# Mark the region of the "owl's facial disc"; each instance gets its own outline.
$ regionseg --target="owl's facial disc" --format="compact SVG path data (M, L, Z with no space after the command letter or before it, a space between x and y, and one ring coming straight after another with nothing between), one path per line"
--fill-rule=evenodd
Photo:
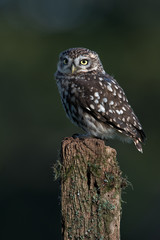
M75 65L75 71L71 73L73 73L88 72L91 65L91 59L87 56L80 56L78 57L73 60L73 65Z
M61 55L57 66L59 72L63 73L64 74L70 74L71 73L72 63L72 59L67 56L61 57Z
M91 59L87 56L80 56L76 58L72 59L67 56L62 57L64 58L60 58L60 60L58 64L58 71L59 71L64 74L74 74L83 72L87 72L92 71L97 69L97 67Z

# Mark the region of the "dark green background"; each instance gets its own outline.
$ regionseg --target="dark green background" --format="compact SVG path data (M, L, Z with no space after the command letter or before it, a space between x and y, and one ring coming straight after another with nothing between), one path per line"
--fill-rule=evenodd
M0 0L0 137L1 142L0 159L0 216L1 222L0 239L4 240L15 239L19 240L38 239L60 239L60 214L59 183L53 181L52 165L58 158L61 140L65 137L81 131L74 127L66 117L62 106L53 75L55 71L59 52L69 47L86 47L98 52L103 63L105 70L116 78L125 91L131 104L142 123L148 139L145 146L143 155L137 151L133 144L129 145L116 141L108 141L109 145L116 148L121 169L133 185L133 190L130 186L123 195L123 211L121 225L121 240L160 239L159 217L160 211L160 181L159 140L160 108L159 104L160 74L160 2L155 0L145 1L141 0L129 1L102 1L62 1L15 0L10 1Z

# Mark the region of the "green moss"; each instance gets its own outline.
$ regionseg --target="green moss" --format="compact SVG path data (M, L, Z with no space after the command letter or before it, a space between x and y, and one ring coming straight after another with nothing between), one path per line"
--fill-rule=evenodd
M119 179L115 177L112 173L108 172L105 172L104 186L106 190L106 191L110 191L114 188L117 183L119 183Z
M52 169L53 167L53 171L54 181L56 181L60 176L61 178L61 173L62 165L60 161L58 159L57 162L53 165Z
M98 194L95 194L92 198L92 202L95 203L97 203L99 199L99 198Z
M99 165L98 164L88 163L89 170L92 174L92 175L96 177L100 177L101 173L101 169Z
M115 205L111 204L108 200L104 200L106 201L102 201L101 204L103 210L114 210L115 209Z
M122 176L121 183L121 187L123 191L126 187L130 186L133 190L133 186L131 182L129 181L127 176L123 177Z
M82 157L82 156L77 154L77 155L74 156L73 159L81 159Z
M71 175L74 169L74 167L72 164L70 167L66 168L65 172L66 173L62 175L62 174L61 172L61 177L63 181L66 181Z

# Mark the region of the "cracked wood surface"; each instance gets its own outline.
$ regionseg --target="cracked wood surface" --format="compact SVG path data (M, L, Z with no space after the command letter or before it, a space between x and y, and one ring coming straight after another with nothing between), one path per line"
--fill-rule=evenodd
M116 158L116 151L110 147L105 145L104 141L94 138L76 139L72 138L66 138L62 141L61 152L61 159L62 163L61 172L61 197L62 219L62 239L67 240L71 239L78 240L86 239L99 240L120 240L120 223L121 201L121 194L122 180L121 173Z

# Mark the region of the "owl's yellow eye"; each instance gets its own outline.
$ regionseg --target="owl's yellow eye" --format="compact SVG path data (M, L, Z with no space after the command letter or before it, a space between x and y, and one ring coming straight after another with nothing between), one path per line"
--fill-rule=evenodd
M63 63L66 64L68 63L68 59L66 58L64 58Z
M87 65L88 64L88 60L86 59L84 59L80 61L80 64L83 65Z

